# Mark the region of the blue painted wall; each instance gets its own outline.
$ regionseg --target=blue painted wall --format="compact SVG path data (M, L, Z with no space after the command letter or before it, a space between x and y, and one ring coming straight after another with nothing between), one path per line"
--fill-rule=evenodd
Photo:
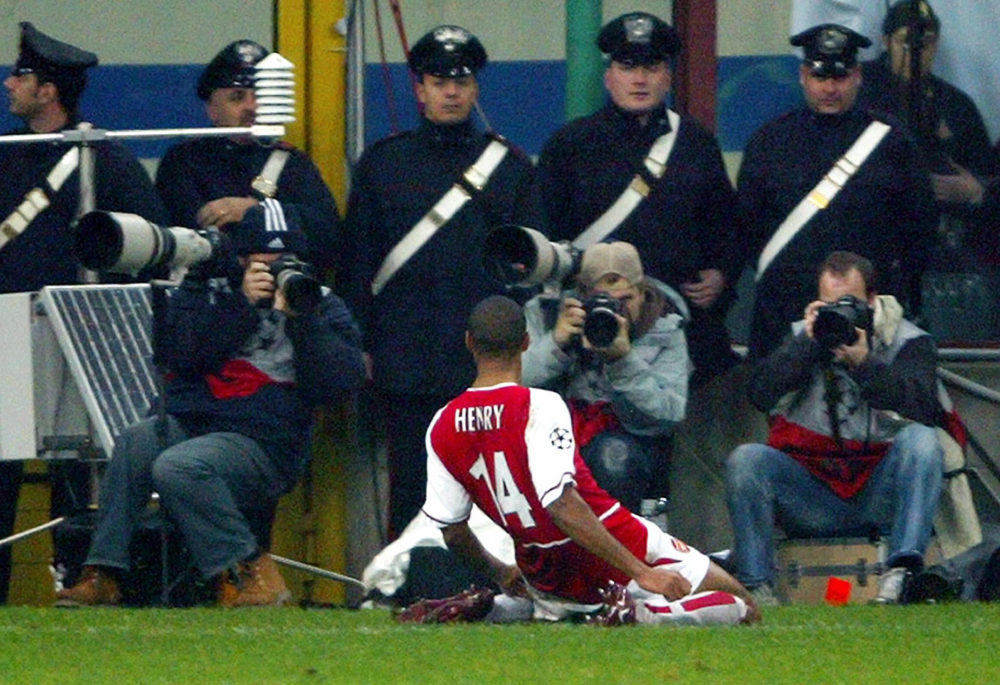
M80 105L84 118L108 130L201 127L208 125L202 104L193 91L203 65L106 65L93 70ZM546 139L564 122L565 63L561 60L492 62L480 75L482 107L495 129L529 154L538 155ZM723 151L741 151L750 133L763 122L801 103L801 94L797 79L797 60L790 56L736 56L719 58L717 131ZM368 64L365 75L366 141L370 143L392 133L383 66L379 64ZM398 127L403 130L413 127L418 117L409 75L403 63L388 64L387 69ZM129 145L141 158L158 158L175 140L130 141ZM19 124L4 108L0 118L0 130L8 131Z

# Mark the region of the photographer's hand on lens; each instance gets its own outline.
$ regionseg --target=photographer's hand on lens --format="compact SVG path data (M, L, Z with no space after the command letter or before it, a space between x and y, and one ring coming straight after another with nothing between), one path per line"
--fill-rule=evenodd
M201 207L196 214L196 220L201 228L212 226L219 227L241 221L249 208L258 204L257 200L251 197L241 197L229 196L210 201Z
M865 362L869 354L867 330L855 326L857 337L851 345L842 344L830 350L833 359L853 368L858 366ZM804 329L807 336L815 341L814 327L819 311L830 304L821 300L816 300L807 305L804 311Z
M561 301L557 320L553 330L553 337L557 346L561 349L567 349L574 341L582 336L583 326L586 314L581 301L575 298L567 297Z
M629 324L627 318L616 313L615 317L618 321L619 325L617 335L609 345L602 347L595 347L585 334L582 337L582 344L584 348L593 352L607 362L613 362L627 355L631 350L631 341L629 335Z
M262 300L267 300L275 297L275 280L270 271L269 267L265 262L251 261L245 271L242 286L242 291L250 303L255 306Z
M867 331L861 328L854 328L857 333L857 338L853 344L849 345L840 345L832 350L834 360L838 361L851 368L857 367L864 363L867 359L869 354L868 337Z
M807 305L804 311L804 329L806 334L810 339L815 340L813 329L817 316L819 310L823 307L827 305L827 303L821 300L815 300Z

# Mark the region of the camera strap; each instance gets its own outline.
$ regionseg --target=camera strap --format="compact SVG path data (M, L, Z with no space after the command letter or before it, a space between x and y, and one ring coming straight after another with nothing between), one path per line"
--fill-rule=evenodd
M507 143L494 138L471 166L463 172L462 178L454 184L390 251L383 261L372 281L371 290L376 297L398 270L442 227L473 197L473 192L482 191L493 173L509 151Z
M50 203L49 197L41 187L35 187L26 194L24 199L20 204L0 225L0 249L23 232L39 214L49 207ZM79 148L74 145L68 150L50 171L45 179L53 195L58 192L68 177L79 166Z
M892 129L888 125L877 120L871 122L865 130L843 156L839 158L814 188L798 204L778 228L763 249L759 258L756 271L756 278L758 282L774 259L817 212L827 208L840 190L858 170L885 136Z
M644 160L644 165L651 177L649 182L642 173L636 173L624 191L605 212L572 241L573 247L583 250L603 240L622 224L651 192L651 183L660 179L666 171L666 164L674 145L680 125L680 116L672 110L667 109L667 115L671 130L656 139Z

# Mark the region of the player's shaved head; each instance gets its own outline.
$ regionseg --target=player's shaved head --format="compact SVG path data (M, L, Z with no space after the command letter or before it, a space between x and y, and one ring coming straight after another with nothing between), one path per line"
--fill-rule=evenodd
M526 323L522 307L510 298L502 296L490 296L477 304L470 315L467 328L470 345L474 351L491 355L520 355L526 334Z

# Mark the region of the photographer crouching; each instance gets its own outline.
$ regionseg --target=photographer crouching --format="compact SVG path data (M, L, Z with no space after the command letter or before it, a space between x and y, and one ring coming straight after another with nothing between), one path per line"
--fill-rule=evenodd
M652 500L667 495L667 476L673 427L684 418L691 367L682 325L685 309L681 297L669 287L645 275L636 248L627 242L597 243L584 252L576 279L577 289L563 291L557 303L543 294L530 300L525 308L531 343L522 358L524 384L558 391L570 405L577 443L598 484L630 509L641 512L643 499Z
M119 437L101 485L99 521L78 583L57 593L57 606L115 605L121 602L120 586L130 566L129 545L136 523L154 491L160 494L161 505L177 527L201 577L217 580L219 606L279 606L291 596L267 549L270 518L279 496L291 490L307 466L314 406L338 401L364 381L360 333L344 303L301 271L306 266L290 256L305 253L307 244L294 216L272 202L248 210L242 222L227 231L235 256L223 250L192 266L177 290L170 294L154 329L154 350L166 372L163 414L132 426ZM265 531L250 521L265 512Z
M754 365L748 395L754 406L770 415L768 443L740 445L727 459L727 496L734 533L733 561L736 575L763 605L775 604L773 542L776 521L790 537L869 536L872 532L889 533L887 571L880 576L877 603L899 602L907 574L922 567L942 486L943 451L934 427L945 424L945 413L938 393L936 345L929 334L903 318L903 309L893 296L877 295L872 262L856 254L839 250L828 255L818 271L818 298L809 304L780 347Z

